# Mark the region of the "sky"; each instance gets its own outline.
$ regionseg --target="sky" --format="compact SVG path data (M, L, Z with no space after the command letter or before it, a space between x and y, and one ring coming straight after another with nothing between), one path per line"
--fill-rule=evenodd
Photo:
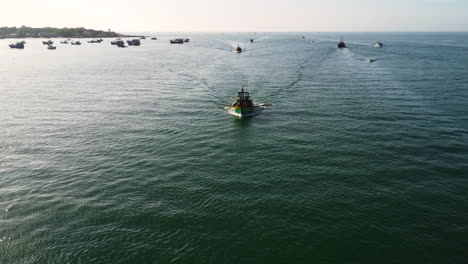
M119 32L281 32L300 32L333 31L341 32L356 31L468 31L468 0L392 0L388 1L372 0L210 0L26 0L17 1L0 0L0 26L61 27L82 27L105 30L109 29Z

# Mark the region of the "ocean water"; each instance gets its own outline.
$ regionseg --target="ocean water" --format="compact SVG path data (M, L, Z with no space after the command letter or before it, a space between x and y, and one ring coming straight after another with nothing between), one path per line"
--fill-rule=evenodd
M47 50L39 39L28 39L24 50L8 49L9 40L0 40L0 263L348 263L468 263L468 33L346 33L344 37L349 49L336 49L337 33L192 34L153 34L158 40L142 40L142 46L119 49L105 40L102 44L62 45L56 40L57 50ZM239 119L228 114L219 104L230 104L241 87L250 93L257 102L273 105L251 119ZM192 41L183 45L169 45L169 38L186 37ZM238 44L246 50L240 54L231 52ZM385 43L382 49L371 47L377 40Z

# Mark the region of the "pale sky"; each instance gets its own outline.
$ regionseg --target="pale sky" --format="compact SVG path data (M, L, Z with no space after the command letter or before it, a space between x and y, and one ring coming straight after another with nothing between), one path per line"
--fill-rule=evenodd
M118 32L186 32L191 31L240 32L339 31L468 31L468 0L306 0L141 0L0 0L0 26L65 27L82 27L105 30L109 28Z

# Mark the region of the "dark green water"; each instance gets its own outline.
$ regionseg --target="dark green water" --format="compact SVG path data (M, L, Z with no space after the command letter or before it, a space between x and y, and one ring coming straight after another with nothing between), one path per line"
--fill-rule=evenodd
M141 47L118 49L108 43L73 46L59 45L56 51L47 50L38 40L27 40L26 50L9 50L7 40L0 41L0 263L439 263L468 263L468 33L352 33L344 36L349 48L342 50L335 48L339 35L331 33L309 34L271 34L255 34L192 34L190 44L170 45L168 35L158 35L159 41L144 40ZM240 120L227 114L217 103L230 103L243 86L257 102L274 104L261 114L250 119ZM231 51L239 43L246 50L237 55ZM382 50L370 46L377 41L385 43ZM366 62L367 57L378 59L373 63Z

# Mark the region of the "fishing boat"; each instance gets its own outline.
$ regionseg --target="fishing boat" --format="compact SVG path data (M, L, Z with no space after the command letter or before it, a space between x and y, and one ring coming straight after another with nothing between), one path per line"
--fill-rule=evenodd
M135 39L131 40L127 40L127 44L130 46L140 46L141 44L140 40L138 39Z
M373 46L377 48L382 48L383 47L383 43L382 42L378 42Z
M260 104L256 105L250 97L249 93L244 91L244 89L240 89L242 90L238 93L236 101L231 105L226 107L225 109L227 109L229 114L242 118L252 116L257 114L261 112L265 107L266 106L270 106L265 104Z
M170 43L173 44L183 44L184 42L184 40L182 39L173 39L175 40L170 40Z
M235 50L236 53L241 53L242 52L242 48L238 45L236 49Z
M53 41L49 40L47 41L43 41L43 44L46 45L52 45L53 43Z
M56 46L50 45L49 46L48 44L47 49L51 50L55 50L56 48Z
M71 45L81 45L81 42L79 41L73 41L72 40Z
M15 49L24 49L24 43L22 42L18 42L14 44L9 44L9 47Z
M340 41L337 45L338 48L346 48L346 45L343 39L343 37L341 37Z
M121 40L117 40L115 45L117 45L117 47L121 48L125 48L128 46L125 46L125 42Z
M87 42L89 43L100 43L104 40L102 39L95 39L97 40L91 40Z

